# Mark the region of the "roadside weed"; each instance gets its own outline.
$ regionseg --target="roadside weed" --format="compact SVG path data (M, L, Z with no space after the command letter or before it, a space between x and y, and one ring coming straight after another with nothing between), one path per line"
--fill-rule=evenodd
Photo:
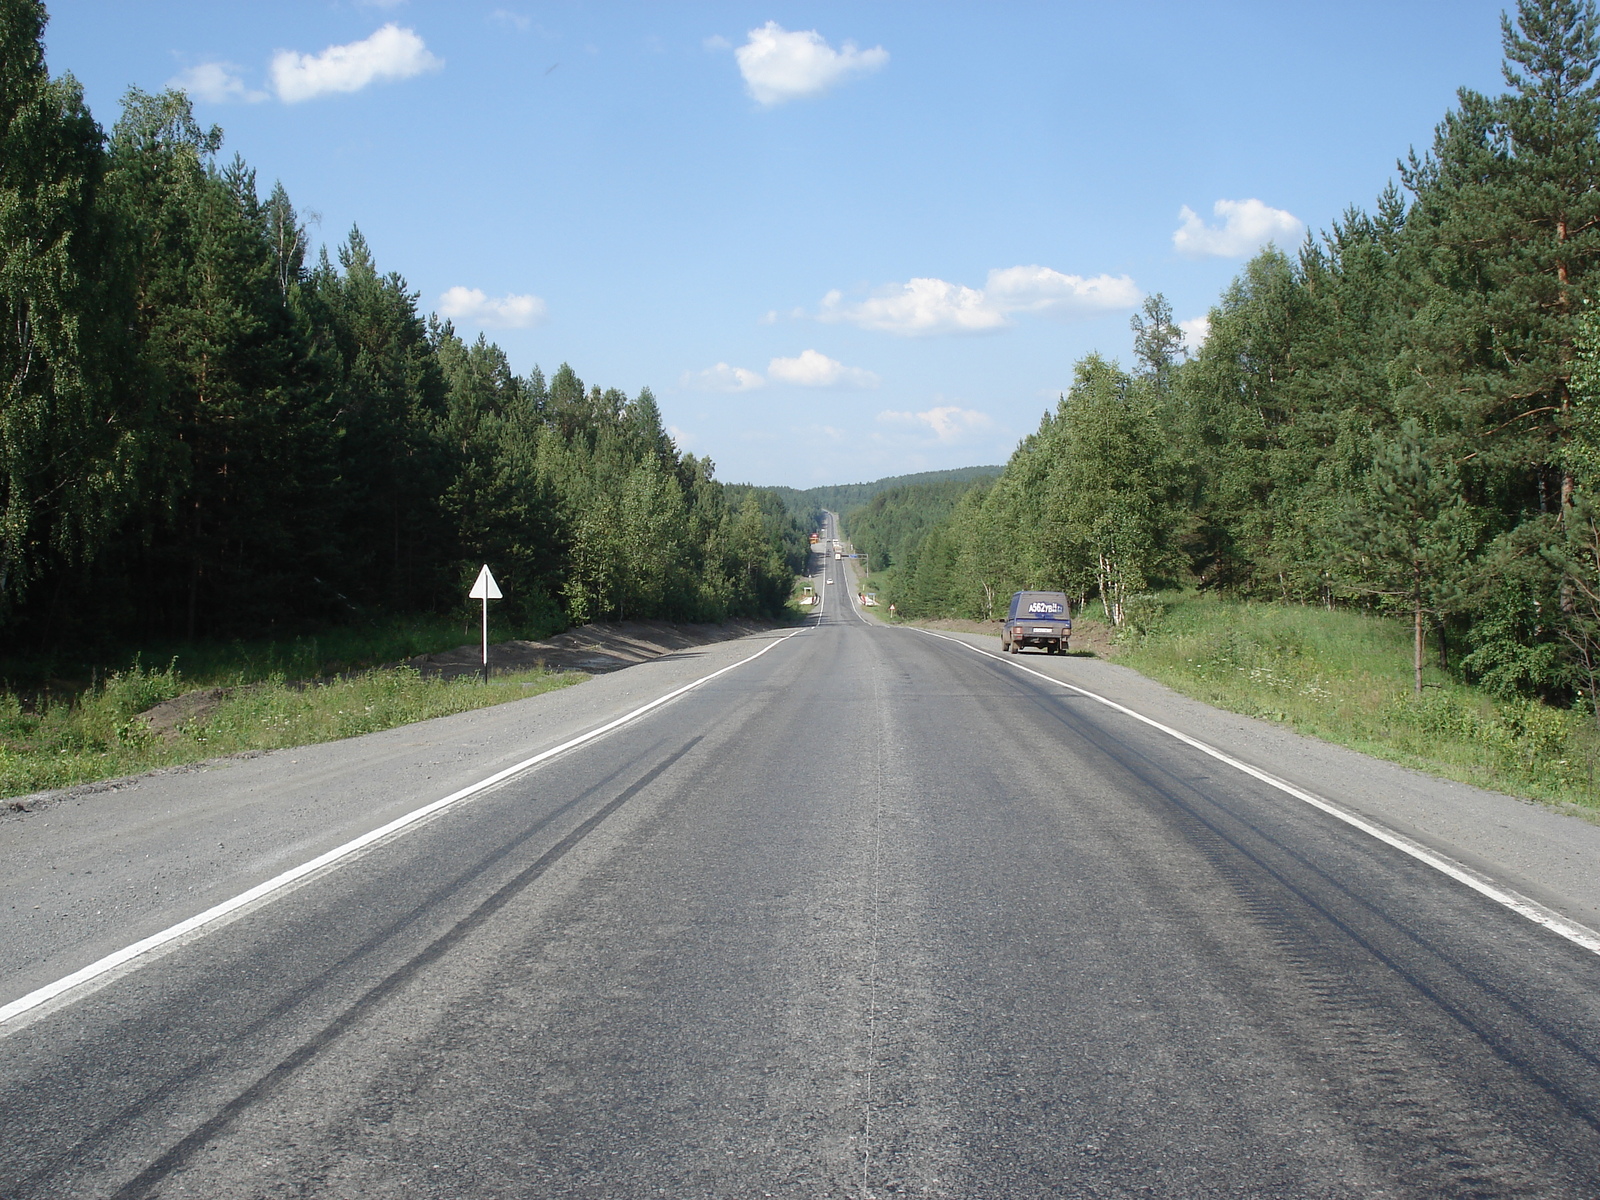
M194 693L174 665L157 672L136 665L127 672L116 673L74 700L42 700L32 712L13 694L0 693L0 797L11 797L247 751L273 749L340 739L536 695L587 678L578 672L530 671L497 676L486 686L473 676L456 679L425 678L410 668L379 670L309 684L289 682L281 673L252 683L212 690L202 715L159 731L139 715L158 703Z
M1160 620L1120 644L1117 660L1188 695L1229 710L1289 725L1299 732L1463 782L1532 798L1600 809L1594 778L1600 743L1591 718L1524 698L1501 699L1428 667L1423 695L1412 695L1408 630L1399 623L1363 613L1296 605L1233 602L1205 596L1166 596Z

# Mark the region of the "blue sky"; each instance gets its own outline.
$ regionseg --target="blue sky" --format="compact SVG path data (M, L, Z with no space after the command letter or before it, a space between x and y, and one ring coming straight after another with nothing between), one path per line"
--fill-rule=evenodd
M680 446L715 459L721 479L804 486L1004 460L1092 350L1127 360L1130 316L1143 294L1163 292L1184 321L1202 317L1263 238L1290 244L1377 195L1410 145L1425 146L1460 86L1500 90L1499 5L1469 0L1333 4L1233 3L532 4L524 0L188 2L57 0L46 36L51 71L75 73L102 125L114 124L126 87L187 86L202 122L217 124L267 187L278 178L330 247L359 223L383 269L402 273L426 310L450 312L464 336L488 333L522 371L569 362L586 381L633 392L650 385Z

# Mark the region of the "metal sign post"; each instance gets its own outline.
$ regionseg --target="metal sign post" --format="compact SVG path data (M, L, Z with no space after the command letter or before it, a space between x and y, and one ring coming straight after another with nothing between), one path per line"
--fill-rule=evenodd
M469 598L482 599L482 670L483 680L486 684L489 679L487 608L489 599L498 599L502 597L502 593L493 577L486 563L482 568L469 594Z

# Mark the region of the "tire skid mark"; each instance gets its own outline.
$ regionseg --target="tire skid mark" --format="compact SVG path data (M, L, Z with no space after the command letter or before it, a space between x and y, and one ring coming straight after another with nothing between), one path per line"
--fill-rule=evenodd
M423 1117L450 1108L457 1129L472 1128L464 1107L482 1098L481 1087L469 1099L449 1089L463 1075L465 1061L487 1047L496 1063L519 1059L531 1068L527 1078L544 1081L569 1073L582 1073L582 1056L567 1050L548 1057L550 1046L572 1044L573 1026L554 1041L543 1015L549 996L558 996L584 966L571 963L539 978L551 942L567 945L588 940L572 932L573 894L564 890L553 898L565 906L546 910L534 926L501 913L498 931L488 930L472 946L474 959L497 965L463 989L449 982L455 966L440 964L448 1002L431 982L421 1025L395 1003L360 1027L359 1046L332 1052L254 1108L231 1129L207 1145L205 1153L241 1162L258 1146L270 1146L275 1129L296 1125L304 1111L330 1115L312 1136L272 1156L270 1184L258 1184L245 1172L207 1162L203 1155L164 1182L165 1188L211 1195L255 1194L244 1189L243 1177L263 1195L388 1195L392 1181L420 1168L426 1177L430 1163L421 1157L409 1158L405 1149ZM501 1162L478 1181L483 1194L567 1194L553 1179L586 1177L594 1194L639 1194L629 1187L595 1182L603 1171L594 1155L593 1138L605 1136L602 1128L562 1125L544 1084L510 1095L504 1078L490 1084L500 1110L527 1113L527 1140L518 1144L516 1184L505 1183ZM627 810L630 831L595 874L603 884L635 855L654 858L660 851L653 840L682 821L684 806L717 789L710 781L727 772L728 747L740 745L759 709L746 704L709 732L696 754L673 772L669 787L649 797L649 814L639 826ZM859 1171L859 1156L841 1164L823 1191L809 1166L794 1179L796 1194L856 1195L851 1181ZM607 980L630 978L637 944L622 945L607 939ZM338 1085L351 1102L321 1099L316 1085L331 1074L364 1081L352 1089ZM583 889L577 910L586 915L606 909L606 892L597 897ZM539 993L538 1008L524 1006L518 998L524 993ZM577 1037L589 1037L597 1026L579 1024ZM597 835L611 842L615 819ZM762 774L748 757L740 769ZM662 942L649 955L669 957ZM648 764L654 752L649 750L633 761ZM447 1194L479 1194L471 1186ZM414 1031L425 1027L428 1032L419 1044ZM391 1021L403 1021L404 1032L396 1033ZM391 1056L397 1037L405 1048ZM824 1144L818 1158L831 1162ZM598 994L615 997L608 984ZM490 1041L482 1040L490 1028L497 1031ZM682 923L679 933L700 927ZM517 905L540 903L525 896ZM593 838L578 853L588 854Z
M294 989L258 1017L229 1036L228 1042L217 1042L209 1052L192 1060L182 1071L102 1121L100 1131L73 1144L65 1155L70 1161L84 1161L119 1130L148 1115L160 1104L194 1079L217 1069L230 1050L229 1043L246 1042L261 1034L344 971L356 965L410 927L435 904L468 885L597 792L606 788L627 770L625 765L535 822L520 835L483 859L472 869L430 890L410 909L361 942L307 982ZM48 1166L23 1179L31 1185L48 1173Z
M1220 844L1199 847L1242 903L1241 907L1279 950L1279 960L1293 975L1299 991L1311 1001L1316 1014L1306 1014L1291 1003L1268 1006L1279 1025L1303 1027L1286 1041L1292 1052L1317 1038L1340 1053L1339 1088L1327 1098L1363 1142L1385 1144L1387 1160L1400 1166L1400 1182L1418 1193L1451 1197L1549 1195L1549 1179L1527 1170L1528 1147L1495 1122L1462 1084L1433 1070L1426 1047L1414 1046L1412 1037L1396 1029L1395 1012L1351 974L1337 970L1307 947L1315 935L1306 920L1263 897L1261 887Z
M683 758L703 739L703 734L692 739L640 777L411 958L360 995L318 1033L295 1049L114 1193L113 1200L139 1200L160 1194L151 1191L252 1106L265 1098L349 1031L365 1016L452 949L545 873L625 804ZM605 786L602 781L540 822L542 826ZM492 857L498 859L536 832L532 831ZM288 1000L257 1025L263 1024L292 1006ZM328 973L300 990L302 994L317 989ZM426 910L426 903L409 914L407 919ZM485 862L471 874L477 876L490 864Z
M1075 715L1046 702L1036 706L1081 737L1086 737L1111 760L1210 831L1215 836L1271 874L1312 909L1351 933L1335 914L1288 880L1283 874L1199 812L1178 790L1212 808L1216 813L1282 855L1399 936L1436 959L1516 1012L1520 1017L1570 1053L1583 1059L1600 1076L1600 1052L1574 1040L1566 1031L1547 1019L1542 1011L1524 1004L1468 964L1458 961L1415 928L1401 923L1326 870L1321 864L1254 821L1233 812L1160 763L1091 723L1076 724L1067 718ZM1589 1112L1584 1119L1600 1133L1600 1113ZM1357 850L1370 849L1370 843L1353 839L1348 843ZM1384 958L1390 969L1405 973L1398 964ZM1402 860L1401 866L1415 870L1416 864ZM1335 826L1333 832L1341 834L1348 832Z
M1600 1054L1573 1039L1537 1009L1498 986L1480 970L1393 917L1331 875L1326 868L1254 822L1231 811L1162 764L1061 703L1065 698L1005 670L1003 660L989 664L994 674L1034 694L1037 711L1069 729L1181 815L1191 841L1240 900L1245 911L1280 949L1283 961L1321 1012L1287 1043L1293 1048L1331 1041L1349 1054L1348 1099L1337 1103L1356 1128L1394 1146L1384 1158L1409 1165L1406 1183L1424 1193L1451 1196L1548 1194L1549 1181L1528 1173L1529 1139L1511 1135L1434 1063L1424 1046L1411 1046L1409 1070L1395 1068L1397 1011L1351 973L1333 970L1307 917L1332 928L1387 981L1407 989L1529 1083L1572 1120L1600 1134L1600 1113L1595 1096L1575 1094L1527 1054L1528 1043L1546 1039L1583 1064L1561 1064L1569 1075L1600 1076ZM1333 895L1322 899L1268 859L1271 854L1283 856ZM1490 1001L1479 1017L1445 993L1453 986ZM1386 1128L1373 1111L1405 1117L1403 1133ZM1445 1107L1442 1095L1422 1090L1428 1080L1445 1086L1458 1102ZM1377 849L1338 826L1356 849ZM1408 965L1398 955L1408 948L1423 961ZM1280 894L1276 901L1263 893L1263 884ZM1401 859L1404 866L1421 872L1421 865Z

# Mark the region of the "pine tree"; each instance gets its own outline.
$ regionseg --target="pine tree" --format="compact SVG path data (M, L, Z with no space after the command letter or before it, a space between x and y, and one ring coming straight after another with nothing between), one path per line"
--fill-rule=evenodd
M1421 696L1427 622L1459 602L1463 579L1478 533L1474 515L1461 494L1453 466L1425 436L1416 420L1409 420L1377 451L1364 497L1344 515L1341 532L1345 590L1386 598L1410 616L1413 627L1414 694Z
M153 403L148 418L154 449L145 508L137 521L139 552L125 551L149 605L175 633L224 632L326 613L335 596L325 580L340 559L328 538L338 446L324 364L314 355L297 263L283 264L276 239L293 210L281 190L264 206L257 195L254 174L238 159L220 170L211 161L221 134L197 126L185 95L133 93L114 133L109 183L130 234L141 358Z
M1430 155L1404 164L1401 175L1417 198L1406 223L1415 289L1409 299L1417 309L1395 375L1411 381L1399 394L1404 407L1449 440L1448 452L1467 465L1463 481L1477 501L1510 517L1526 509L1550 510L1571 502L1572 480L1558 465L1570 413L1577 317L1596 288L1600 258L1600 34L1592 0L1518 0L1516 21L1501 21L1508 93L1494 99L1463 88L1457 109L1439 126Z
M50 80L43 55L44 8L37 0L0 0L0 622L6 619L26 590L55 561L83 564L104 544L122 497L129 467L138 449L137 425L125 410L117 384L126 382L127 298L112 263L115 236L100 199L104 158L103 135L82 101L81 90L71 76Z
M653 459L663 470L677 466L677 456L675 446L664 428L659 408L651 390L645 386L636 398L625 406L623 417L623 435L632 453L638 457Z
M440 502L449 481L449 457L437 434L447 406L447 386L417 307L417 297L397 273L381 274L360 229L353 229L339 252L339 271L325 259L308 279L321 324L326 330L338 363L334 388L340 432L340 472L345 491L342 530L347 589L379 607L410 612L440 603L453 590L447 514Z
M1544 561L1557 572L1559 598L1554 623L1563 648L1567 676L1576 684L1579 695L1585 695L1600 725L1600 645L1600 513L1592 496L1580 490L1550 531L1552 535L1541 548Z
M1140 312L1129 320L1134 336L1134 355L1138 365L1136 373L1147 380L1160 392L1166 392L1170 387L1174 370L1185 353L1185 333L1173 320L1173 311L1170 304L1162 294L1156 293L1147 297Z
M1211 313L1210 334L1194 360L1183 367L1164 413L1172 436L1181 447L1190 515L1186 538L1192 562L1205 585L1281 593L1284 566L1278 552L1286 522L1293 523L1301 513L1298 484L1314 474L1299 438L1301 393L1295 389L1300 355L1312 318L1311 301L1292 261L1273 247L1251 260Z

